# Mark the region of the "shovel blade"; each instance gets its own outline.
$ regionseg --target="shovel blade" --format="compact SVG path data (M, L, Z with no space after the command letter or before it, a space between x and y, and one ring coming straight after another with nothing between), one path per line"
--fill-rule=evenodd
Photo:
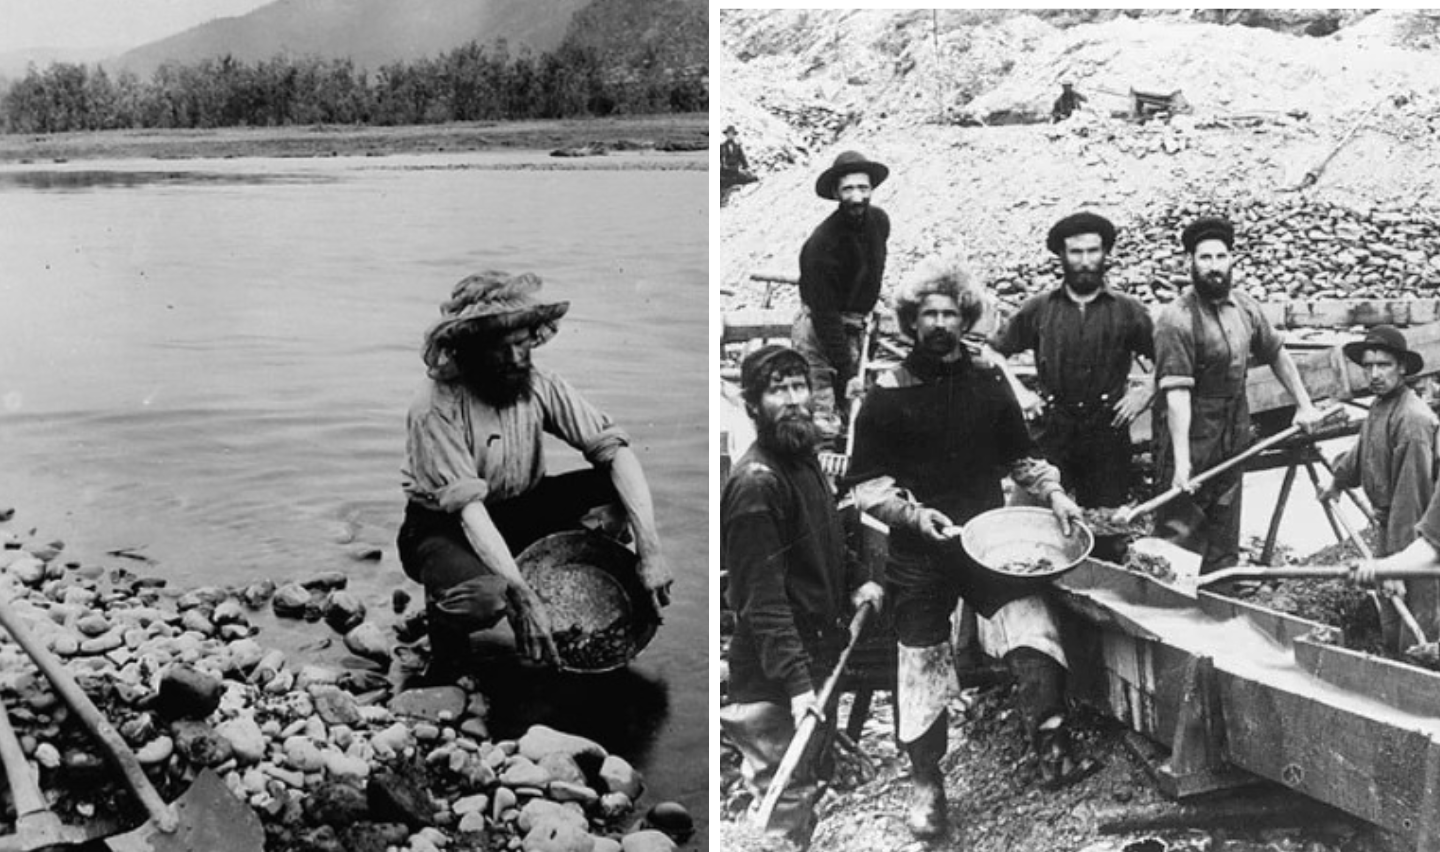
M1198 578L1202 560L1200 554L1190 551L1171 541L1155 537L1141 537L1131 543L1130 548L1135 552L1162 559L1168 563L1173 576L1169 578L1155 578L1157 582L1192 599L1198 598Z
M250 806L236 797L213 770L206 769L201 771L189 788L172 805L178 815L178 826L174 832L164 832L151 820L129 832L109 838L106 842L114 852L259 852L264 848L264 831L258 816Z

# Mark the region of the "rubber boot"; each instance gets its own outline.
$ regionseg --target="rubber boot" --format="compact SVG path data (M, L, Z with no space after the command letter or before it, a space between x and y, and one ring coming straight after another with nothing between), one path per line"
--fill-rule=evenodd
M937 721L913 742L904 745L912 765L913 793L907 812L907 825L916 839L931 840L944 836L948 828L948 816L943 774L938 763L946 751L948 731L948 714L943 711Z
M452 683L465 673L471 650L470 631L465 625L465 620L442 612L434 603L426 601L427 626L430 642L430 658L423 676L424 682L435 685Z

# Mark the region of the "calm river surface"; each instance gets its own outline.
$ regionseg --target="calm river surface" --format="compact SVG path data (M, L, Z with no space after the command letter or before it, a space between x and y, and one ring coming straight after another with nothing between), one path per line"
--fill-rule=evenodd
M393 543L403 507L404 412L425 374L418 346L454 282L486 267L540 273L550 297L573 301L558 337L536 352L536 363L557 370L629 430L654 492L661 535L677 581L675 601L655 642L627 674L551 680L540 688L510 672L481 686L497 703L497 732L529 715L594 736L640 765L650 785L643 804L678 798L696 815L702 847L707 817L707 251L705 154L607 158L599 168L547 169L544 155L504 153L311 160L139 161L0 167L0 504L18 510L7 529L65 540L68 558L168 577L173 585L237 584L343 570L374 613L387 617L392 589L420 590L400 570ZM260 638L301 653L329 628L267 622ZM557 444L549 455L552 473L584 462ZM384 548L379 562L355 561L351 540ZM124 548L154 563L105 555Z

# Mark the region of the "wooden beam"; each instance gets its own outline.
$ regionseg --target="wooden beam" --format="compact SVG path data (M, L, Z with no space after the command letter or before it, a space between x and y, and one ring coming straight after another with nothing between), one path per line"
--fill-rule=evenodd
M1303 382L1313 399L1330 399L1347 400L1368 394L1368 384L1360 368L1345 358L1340 346L1321 351L1292 353ZM1264 365L1252 367L1248 372L1246 391L1252 413L1293 406L1293 401L1270 369ZM1402 329L1408 346L1422 356L1424 363L1420 376L1440 372L1440 322Z
M743 342L754 339L766 340L780 338L789 340L796 310L792 309L752 309L728 312L722 315L722 329L721 340L722 344Z

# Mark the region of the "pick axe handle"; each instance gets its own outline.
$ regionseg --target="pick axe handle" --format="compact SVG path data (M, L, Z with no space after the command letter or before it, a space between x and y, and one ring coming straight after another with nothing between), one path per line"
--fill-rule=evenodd
M857 375L861 383L862 393L856 396L850 404L845 450L847 461L853 456L855 439L855 427L863 395L863 389L869 364L869 352L871 344L872 334L876 324L874 313L867 315L860 342L860 349L857 361Z
M1405 601L1403 595L1396 593L1384 593L1383 597L1389 600L1402 620L1421 644L1427 643L1427 638L1422 628ZM1363 558L1369 561L1374 561L1375 557L1371 549L1337 510L1332 513L1340 525L1360 552Z
M785 752L757 813L756 820L762 830L767 828L774 810L806 751L810 740L818 724L818 717L811 712L802 720ZM816 706L823 712L854 649L868 619L873 612L873 606L867 602L855 613L850 625L850 639L840 656L837 665L823 685L816 699Z
M1245 450L1214 465L1190 480L1191 490L1263 452L1297 435L1303 430L1300 425L1293 425L1285 429L1257 442ZM1129 511L1122 511L1126 522L1140 515L1149 513L1171 501L1187 490L1173 485L1170 489ZM1336 404L1321 410L1321 422L1325 422L1341 410Z
M122 775L128 787L144 807L161 831L172 834L178 826L178 814L163 799L145 774L137 758L115 728L82 690L74 678L54 654L38 642L17 616L8 601L0 600L0 623L11 635L52 684L56 690L104 748Z
M1365 560L1374 561L1374 553L1364 540L1341 514L1338 506L1334 505L1335 501L1331 501L1333 510L1331 515L1357 549Z

